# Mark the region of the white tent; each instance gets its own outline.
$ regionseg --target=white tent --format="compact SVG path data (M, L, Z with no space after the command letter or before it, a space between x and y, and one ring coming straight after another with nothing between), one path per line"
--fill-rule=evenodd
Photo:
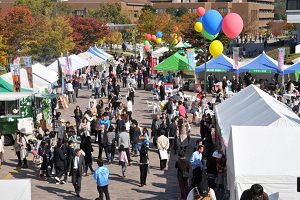
M113 59L113 56L98 48L99 47L95 47L92 49L98 53L100 53L100 55L104 55L106 58L107 59Z
M90 64L85 60L76 55L72 54L74 55L70 55L69 57L71 60L72 72L87 66ZM48 68L56 72L58 72L58 66L57 59L56 61L52 63L52 64L48 66ZM60 63L65 63L66 61L66 57L61 57L63 58L59 58Z
M167 47L164 47L160 48L152 52L152 57L154 57L158 58L164 55L163 54L163 53L169 51L169 48Z
M51 84L47 81L43 79L42 79L34 74L33 75L33 88L35 92L42 91L49 86L51 86ZM29 90L31 90L31 88L30 88L27 76L27 73L25 69L21 69L20 71L21 87L21 88ZM3 78L3 80L12 85L13 85L12 74L10 71L9 73L8 73L1 75L1 78Z
M275 127L232 126L231 134L228 147L227 162L227 176L230 189L230 200L239 200L243 191L250 188L252 184L258 183L262 185L270 200L300 200L300 193L297 192L297 179L300 175L300 159L298 159L300 150L300 128L292 127Z
M25 200L31 200L31 180L29 179L14 179L12 180L0 180L0 193L1 199L6 200L18 200L16 199Z
M191 45L187 43L184 43L181 41L174 47L179 48L187 48L191 47Z
M45 80L49 82L50 83L55 83L58 79L58 73L50 69L39 63L35 63L37 64L32 65L32 73L40 78Z
M238 126L273 126L296 127L300 127L300 120L298 116L288 107L260 89L253 85L251 85L241 91L223 102L215 107L216 118L219 128L221 132L221 140L223 144L223 150L227 146L229 138L231 126L237 125Z
M76 56L78 56L83 59L86 60L86 58L88 58L88 62L89 62L91 66L101 65L101 64L105 61L95 55L89 52L83 52L85 53L81 53Z

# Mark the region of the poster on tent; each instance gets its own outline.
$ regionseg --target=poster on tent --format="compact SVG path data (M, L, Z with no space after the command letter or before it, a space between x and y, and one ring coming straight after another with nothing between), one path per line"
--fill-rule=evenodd
M278 51L278 63L279 71L283 72L281 71L283 71L284 59L285 49L283 48L279 48Z
M86 75L88 73L90 73L90 65L89 58L87 57L84 59L89 63L88 67L86 71Z
M23 58L26 69L28 81L30 88L33 88L33 82L32 67L32 61L31 56L29 57L21 57Z
M69 58L65 58L65 60L64 71L66 76L69 75L71 75L72 72L71 67L71 59Z
M157 64L157 58L153 57L150 57L151 71L151 73L152 75L154 70L153 69ZM155 69L155 71L156 71L156 70Z
M239 51L239 47L233 47L233 69L237 70L238 69L238 65Z
M12 64L11 66L10 64L11 74L12 72L13 88L14 92L21 92L21 87L20 72L20 65L18 64Z
M187 55L189 67L190 70L194 71L195 67L195 56L194 49L187 49Z

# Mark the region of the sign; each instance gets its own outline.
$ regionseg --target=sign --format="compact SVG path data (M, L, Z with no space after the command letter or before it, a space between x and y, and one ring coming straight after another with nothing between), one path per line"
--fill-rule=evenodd
M279 71L281 71L282 73L284 64L284 59L285 49L283 48L279 48L278 51L278 63Z
M89 65L86 71L86 73L90 73L90 64L88 56L87 58L85 58L88 63L89 61Z
M11 65L10 66L11 71L12 75L13 87L14 92L21 92L21 87L20 72L20 65L18 64L13 64Z
M194 71L195 69L195 56L194 49L187 49L187 55L189 67L190 70Z
M150 57L151 70L151 74L153 74L153 69L157 64L157 58L153 57Z
M206 72L226 72L228 71L224 68L208 68L207 67Z
M33 88L33 82L32 67L32 63L31 56L29 57L22 57L24 61L26 69L27 75L28 80L30 88Z
M239 51L239 47L233 47L233 69L237 70L238 69L238 65Z
M252 73L271 73L271 70L269 69L249 69L249 72Z

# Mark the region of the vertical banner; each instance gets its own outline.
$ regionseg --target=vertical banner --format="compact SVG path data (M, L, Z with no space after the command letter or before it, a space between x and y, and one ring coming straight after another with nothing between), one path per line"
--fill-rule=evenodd
M90 64L88 56L87 58L84 59L89 63L88 67L86 71L86 75L88 73L90 73Z
M187 55L189 67L190 70L194 71L195 69L195 56L194 49L187 49Z
M299 77L299 73L300 71L299 70L295 70L294 75L295 73L295 81L298 82Z
M28 80L30 88L33 88L33 82L32 67L32 60L31 56L29 57L21 57L23 58L26 69L27 75Z
M140 62L143 60L144 56L144 49L142 48L140 48Z
M150 58L151 70L151 74L153 74L153 69L157 64L157 58L151 56Z
M282 73L284 64L284 59L285 49L283 48L279 48L278 51L278 63L279 71L281 71Z
M64 84L65 72L64 68L65 70L65 64L63 60L63 53L61 53L61 64L62 72L61 87L62 96L64 93Z
M238 65L239 51L239 47L233 47L233 69L237 70L238 69Z
M13 60L13 64L20 64L20 57L18 57Z
M21 87L20 72L20 65L18 64L13 64L11 65L10 66L11 72L12 72L13 88L14 92L21 92Z
M68 52L67 50L65 61L65 75L72 75L72 71L71 62L70 58L68 56Z

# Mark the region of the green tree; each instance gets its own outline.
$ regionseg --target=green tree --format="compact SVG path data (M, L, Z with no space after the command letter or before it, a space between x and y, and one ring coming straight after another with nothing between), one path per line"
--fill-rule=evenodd
M152 12L152 13L156 13L156 9L151 5L149 4L145 4L141 10L144 11L148 10Z
M188 13L188 9L186 7L182 6L181 5L178 9L176 16L181 18L184 14Z
M45 15L51 11L52 9L52 4L51 0L16 0L14 4L15 5L17 5L28 6L28 7L32 12L35 15L41 15L39 14Z
M62 15L70 17L72 16L73 8L74 7L70 4L66 2L58 2L53 4L52 12L52 16L58 16Z
M172 16L176 16L177 14L177 9L173 6L169 7L166 9L166 12L170 14Z
M113 31L115 32L110 32L105 38L105 40L106 44L110 44L110 51L112 51L112 45L115 44L122 44L122 34L118 31Z

